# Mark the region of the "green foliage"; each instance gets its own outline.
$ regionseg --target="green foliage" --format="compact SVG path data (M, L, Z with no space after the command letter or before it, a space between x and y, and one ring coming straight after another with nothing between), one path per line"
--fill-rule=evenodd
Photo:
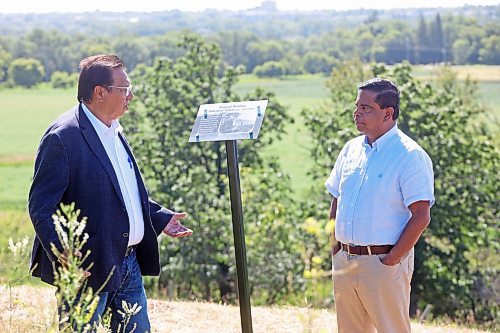
M500 64L500 36L496 35L491 35L481 40L484 46L480 49L479 54L479 58L481 63L488 64L497 65L495 64Z
M16 85L24 86L29 88L41 82L43 78L44 74L44 68L40 61L36 59L28 58L22 58L13 60L9 67L8 74L9 76Z
M439 315L445 314L458 320L463 320L468 316L479 322L489 322L498 317L498 305L495 300L493 288L494 280L498 273L499 265L492 260L499 249L498 204L499 186L496 173L500 160L498 148L492 144L491 135L478 125L477 117L481 112L474 97L475 86L470 82L459 84L453 74L446 70L436 85L425 84L412 77L411 68L406 62L389 70L381 65L374 65L369 73L364 73L360 65L351 63L335 69L330 82L331 92L331 103L316 110L305 110L304 115L314 143L311 153L315 164L313 175L319 181L325 180L340 150L345 142L356 135L352 122L352 112L357 88L355 84L368 77L381 76L394 80L401 90L401 115L398 120L399 128L418 142L430 155L434 165L436 205L431 210L432 222L416 247L416 268L412 284L412 308L423 308L427 304L432 304L434 314ZM495 263L491 266L483 266L481 262Z
M330 254L335 240L332 238L335 222L336 221L327 219L327 213L329 209L329 202L308 202L301 205L302 217L303 222L300 226L302 237L299 244L301 256L305 266L303 275L307 282L307 288L305 294L308 303L314 306L327 307L331 306L333 302L332 293L332 282L331 277L332 267Z
M189 132L200 104L245 100L269 100L264 123L258 140L249 140L240 143L238 149L242 174L245 223L249 231L247 240L255 244L256 249L249 250L249 260L254 292L271 291L265 298L270 303L290 291L290 283L295 288L301 285L292 283L300 267L295 267L293 242L287 238L291 226L286 222L291 214L280 202L291 202L287 193L286 181L275 164L260 154L262 149L281 137L286 123L290 121L283 106L278 103L272 94L258 89L242 98L232 91L240 69L222 66L219 49L213 44L207 44L196 36L185 36L181 45L186 53L175 61L165 58L157 59L151 68L141 67L133 81L138 88L136 95L140 101L125 120L126 128L132 131L128 136L140 161L144 175L154 198L168 207L181 211L189 211L190 219L186 222L195 232L191 237L177 241L162 241L161 248L164 255L159 285L168 288L170 293L182 297L230 300L235 299L235 276L225 149L223 142L188 143ZM266 258L275 258L277 267L270 269ZM276 219L284 222L274 225Z
M267 62L276 62L280 60L285 56L287 50L287 45L286 44L276 40L271 40L269 41L263 41L253 42L249 43L246 49L248 56L249 62L246 66L246 68L249 72L253 71L256 66L264 64Z
M12 55L8 52L0 45L0 82L2 82L6 80L7 76L8 68L12 59Z
M30 250L28 246L29 242L29 237L25 236L15 241L9 236L8 243L8 249L10 252L8 256L4 254L0 257L2 261L2 267L10 267L10 272L4 272L9 275L5 282L10 292L14 286L22 284L30 275L28 265L30 254ZM9 263L3 262L7 260L11 261ZM3 247L2 250L3 253Z
M58 287L58 292L56 295L58 299L58 304L64 305L59 320L60 324L63 328L63 332L69 332L75 329L79 332L89 332L92 328L89 322L97 306L99 300L98 291L94 292L91 287L87 288L85 273L91 267L83 267L83 264L89 254L88 252L84 254L80 252L87 241L89 236L84 230L86 226L86 218L78 219L80 211L75 211L74 204L68 205L61 204L61 209L53 217L55 229L62 247L62 253L51 243L52 251L58 260L63 264L55 269L55 278L54 285Z
M276 61L269 61L267 62L266 62L261 65L256 66L253 71L254 72L252 73L261 78L262 77L281 77L286 74L286 68L284 64L280 62Z
M86 273L92 265L84 266L85 261L90 253L90 250L85 253L81 253L85 244L89 238L88 234L84 232L86 225L86 217L79 219L80 211L75 209L75 203L68 205L61 204L60 209L52 216L56 232L62 247L61 252L51 243L51 250L61 264L55 267L55 279L54 284L58 289L56 296L62 309L59 319L59 326L62 332L93 332L97 329L101 332L110 332L109 327L106 323L107 318L100 322L90 323L99 301L99 294L115 270L110 271L108 278L98 290L94 291L91 287L87 287L87 278ZM122 301L122 309L117 311L122 318L117 332L135 332L135 324L129 327L131 317L135 315L143 308L137 304L132 304Z
M72 74L65 72L56 71L52 73L51 80L51 84L53 88L68 89L66 88L74 87L78 81L78 74Z
M44 68L44 72L43 77L44 81L48 81L53 72L57 70L68 72L73 72L76 68L75 64L79 61L77 52L71 48L75 43L70 36L65 33L55 30L49 30L35 29L26 35L26 41L32 48L30 52L30 56L39 60L42 64Z
M93 13L93 20L85 23L75 21L73 16L59 14L47 23L47 16L36 15L0 17L0 62L0 82L7 79L5 70L12 59L25 58L39 59L45 70L43 80L48 82L54 71L76 72L78 62L83 58L93 54L114 53L123 58L131 72L140 63L150 66L156 57L178 58L183 52L177 46L183 31L179 31L179 26L185 27L186 31L196 31L219 45L224 62L234 67L244 65L246 73L254 73L254 68L275 61L274 72L265 76L291 75L303 72L303 66L308 73L330 73L333 62L358 58L365 62L375 61L393 64L406 60L418 64L446 63L463 64L499 64L498 45L499 26L496 11L498 6L468 7L449 9L442 8L424 11L408 9L397 15L388 11L353 11L347 16L339 12L298 12L292 15L279 12L271 19L266 15L255 15L251 12L227 13L210 12L190 13L119 13Z
M8 330L14 326L15 324L13 313L19 310L20 306L14 294L13 288L26 282L30 274L28 267L30 252L28 245L29 241L29 237L25 236L17 240L13 240L13 238L9 236L8 243L8 247L6 252L4 246L0 247L0 273L3 277L0 281L6 286L1 286L2 290L4 287L8 292L8 300L6 303L9 315L8 317L8 321L4 321L0 316L0 322L3 329Z
M306 281L303 277L304 266L301 254L303 239L303 232L297 225L296 221L300 220L300 210L294 210L295 204L287 193L290 193L289 180L281 173L276 165L271 164L264 170L257 168L243 168L241 173L242 185L245 190L242 196L246 224L249 279L252 296L256 303L273 304L280 303L296 294L302 294Z
M323 73L328 74L331 72L333 65L333 59L325 53L314 52L310 52L305 55L304 60L304 68L306 72L311 73Z
M144 42L138 38L134 39L130 39L129 37L125 37L119 39L114 42L112 46L113 52L121 58L127 65L131 69L135 68L138 64L142 63L146 63L149 57L149 53L147 47L145 47Z

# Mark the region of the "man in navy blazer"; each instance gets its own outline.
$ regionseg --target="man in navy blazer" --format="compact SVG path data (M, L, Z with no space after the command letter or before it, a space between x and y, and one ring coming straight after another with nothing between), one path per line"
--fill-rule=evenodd
M82 252L91 251L86 263L93 265L87 273L88 286L96 290L104 285L99 304L92 322L108 308L112 310L112 328L117 326L120 317L117 312L121 307L121 300L142 306L140 313L132 317L131 328L135 323L137 332L150 331L146 300L141 275L158 275L160 271L157 237L163 232L172 237L182 237L193 233L177 221L185 217L186 213L176 213L161 206L150 198L130 147L122 133L118 120L127 110L133 95L131 85L123 63L118 57L110 55L98 55L81 60L78 90L78 105L61 116L51 124L41 139L35 163L35 172L29 195L29 211L36 233L32 254L31 264L33 275L52 285L54 281L54 268L61 264L51 251L51 242L63 253L52 219L60 203L68 204L73 202L87 220L85 232L89 234L89 239ZM103 285L112 271L109 281Z

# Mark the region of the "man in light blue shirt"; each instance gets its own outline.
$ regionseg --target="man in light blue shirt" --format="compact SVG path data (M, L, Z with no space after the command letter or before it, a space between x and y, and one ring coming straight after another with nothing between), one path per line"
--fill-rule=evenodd
M432 162L426 152L414 141L398 129L397 120L399 113L399 91L395 84L386 79L375 78L361 84L358 88L354 121L357 128L363 135L349 141L343 148L325 185L333 197L330 210L330 218L335 218L335 244L332 250L333 260L333 279L339 332L395 332L399 333L410 332L409 310L410 286L414 263L413 247L430 222L430 209L434 202Z

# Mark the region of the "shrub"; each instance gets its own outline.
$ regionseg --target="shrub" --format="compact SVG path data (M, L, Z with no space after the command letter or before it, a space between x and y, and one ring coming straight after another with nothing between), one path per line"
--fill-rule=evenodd
M14 82L14 84L30 88L30 87L34 86L42 81L45 71L42 64L39 60L30 58L20 58L13 61L10 65L8 71L9 78Z
M58 71L56 71L52 73L51 77L50 82L53 88L59 88L64 89L68 88L73 87L75 86L78 80L78 74L74 74L66 72Z

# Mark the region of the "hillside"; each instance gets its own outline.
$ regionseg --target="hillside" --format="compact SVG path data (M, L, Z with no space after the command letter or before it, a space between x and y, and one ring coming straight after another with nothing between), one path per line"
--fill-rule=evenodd
M232 333L241 331L238 307L210 303L194 302L149 300L149 311L153 332L212 333ZM48 332L54 322L55 314L54 288L25 286L17 287L13 290L10 301L8 289L4 286L0 286L0 332ZM316 310L304 308L286 307L252 307L253 332L298 332L336 332L335 315L331 310ZM413 333L480 333L486 331L481 331L451 326L424 325L412 323Z

